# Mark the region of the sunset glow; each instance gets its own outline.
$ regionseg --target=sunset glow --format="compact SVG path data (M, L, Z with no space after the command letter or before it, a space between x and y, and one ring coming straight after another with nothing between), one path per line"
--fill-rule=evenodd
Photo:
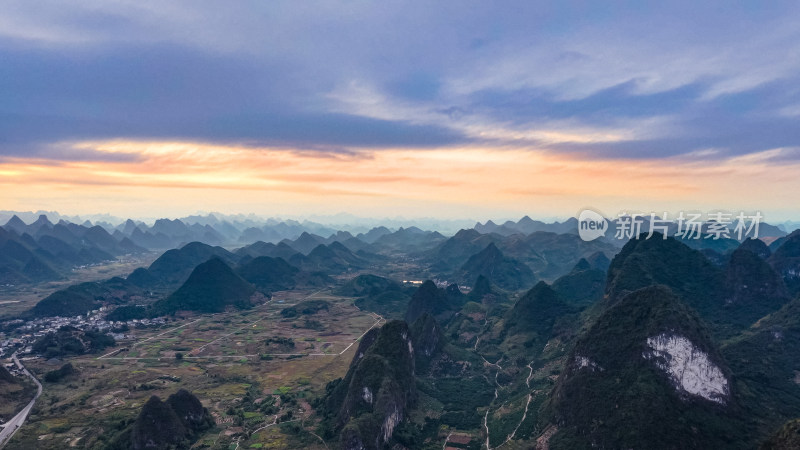
M683 158L625 161L581 158L528 149L470 148L422 150L396 149L365 150L349 153L328 153L279 148L251 148L180 142L105 141L73 144L73 150L90 149L102 156L125 156L119 160L48 161L26 158L7 158L0 166L3 204L10 208L23 208L29 203L52 209L67 204L81 214L85 199L92 199L92 204L119 215L188 214L198 211L252 211L263 214L301 214L310 210L334 214L343 206L357 214L391 215L401 211L412 216L487 217L523 215L534 210L562 216L573 215L577 209L588 205L616 215L621 204L630 211L675 211L683 209L767 209L778 214L789 209L791 192L797 192L799 165L772 162L782 154L781 149L719 161L714 164ZM759 182L768 175L771 184ZM735 202L729 200L736 191Z

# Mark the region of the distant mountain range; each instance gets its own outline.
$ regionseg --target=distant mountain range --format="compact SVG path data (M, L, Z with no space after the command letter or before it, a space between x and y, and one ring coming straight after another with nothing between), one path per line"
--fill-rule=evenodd
M13 214L0 229L0 285L14 285L54 280L66 277L72 268L112 260L124 255L180 248L194 241L222 249L238 248L236 255L227 255L228 262L238 261L238 257L277 256L305 272L345 273L385 262L387 257L403 254L430 264L429 276L444 277L471 285L479 274L487 276L500 287L513 290L532 286L535 279L553 280L569 272L581 258L601 257L608 259L614 256L627 241L613 238L619 220L610 221L606 236L591 242L584 242L577 236L578 222L573 218L563 222L545 223L526 216L516 222L508 221L498 225L491 221L458 231L452 237L411 226L393 230L381 225L355 234L312 222L260 220L254 216L232 216L220 219L214 214L176 219L158 219L151 225L129 219L116 225L103 221L93 224L89 221L78 224L61 219L54 224L45 214L29 222ZM701 252L713 262L721 266L740 242L733 239L684 239L683 243ZM774 250L788 238L780 228L761 223L760 234ZM182 278L207 255L202 254L185 265L164 264L164 271L177 271L175 277ZM498 252L484 252L490 245Z
M544 231L558 233L578 233L578 219L570 218L563 222L557 222L547 223L535 220L525 216L517 222L507 221L499 225L490 220L485 223L477 223L473 228L483 234L492 233L508 236L515 234L528 234L539 231ZM759 237L781 237L800 227L800 222L785 222L776 226L762 221L759 226ZM609 225L604 238L611 240L618 240L613 238L622 223L622 218L607 218ZM641 231L648 231L650 224L649 217L638 217L641 221ZM671 220L668 229L671 236L677 231L678 224ZM702 229L703 233L707 233L709 223L704 223ZM732 232L732 226L726 227Z
M53 280L63 278L73 267L98 263L115 259L120 255L145 252L145 248L139 246L125 236L113 236L100 226L79 225L63 221L53 224L43 215L33 222L27 225L15 215L0 229L0 285L12 285Z

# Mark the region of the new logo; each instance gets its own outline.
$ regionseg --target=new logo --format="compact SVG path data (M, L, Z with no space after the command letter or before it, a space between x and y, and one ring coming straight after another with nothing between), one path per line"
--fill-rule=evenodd
M581 211L578 217L578 230L580 238L585 241L591 241L604 235L608 228L608 221L600 214L590 209L586 209Z

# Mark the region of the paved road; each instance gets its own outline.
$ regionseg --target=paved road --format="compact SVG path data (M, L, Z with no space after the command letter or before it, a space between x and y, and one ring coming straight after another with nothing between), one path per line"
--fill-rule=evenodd
M42 385L21 363L18 359L16 353L13 353L12 358L17 367L25 373L28 377L32 379L37 386L37 392L35 396L26 407L21 410L17 415L8 421L0 432L0 448L3 448L7 442L11 439L16 432L24 423L38 398L42 392Z

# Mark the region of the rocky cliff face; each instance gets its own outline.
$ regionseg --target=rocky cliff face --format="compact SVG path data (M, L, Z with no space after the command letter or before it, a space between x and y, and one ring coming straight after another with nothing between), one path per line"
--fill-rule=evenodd
M409 410L414 406L417 396L415 380L414 350L408 325L402 321L390 321L381 328L365 335L347 374L333 389L326 401L327 411L335 413L335 427L339 432L341 446L346 449L378 449L389 443L396 428L407 416Z
M415 352L418 357L424 357L429 358L435 354L441 347L444 343L443 331L438 323L430 314L425 314L414 322L411 327L411 333Z
M687 337L666 333L660 334L647 338L647 346L651 349L644 352L642 356L647 360L652 361L656 366L667 374L676 390L682 394L695 396L724 405L728 402L730 395L729 381L717 365L712 362L707 353L699 349Z

